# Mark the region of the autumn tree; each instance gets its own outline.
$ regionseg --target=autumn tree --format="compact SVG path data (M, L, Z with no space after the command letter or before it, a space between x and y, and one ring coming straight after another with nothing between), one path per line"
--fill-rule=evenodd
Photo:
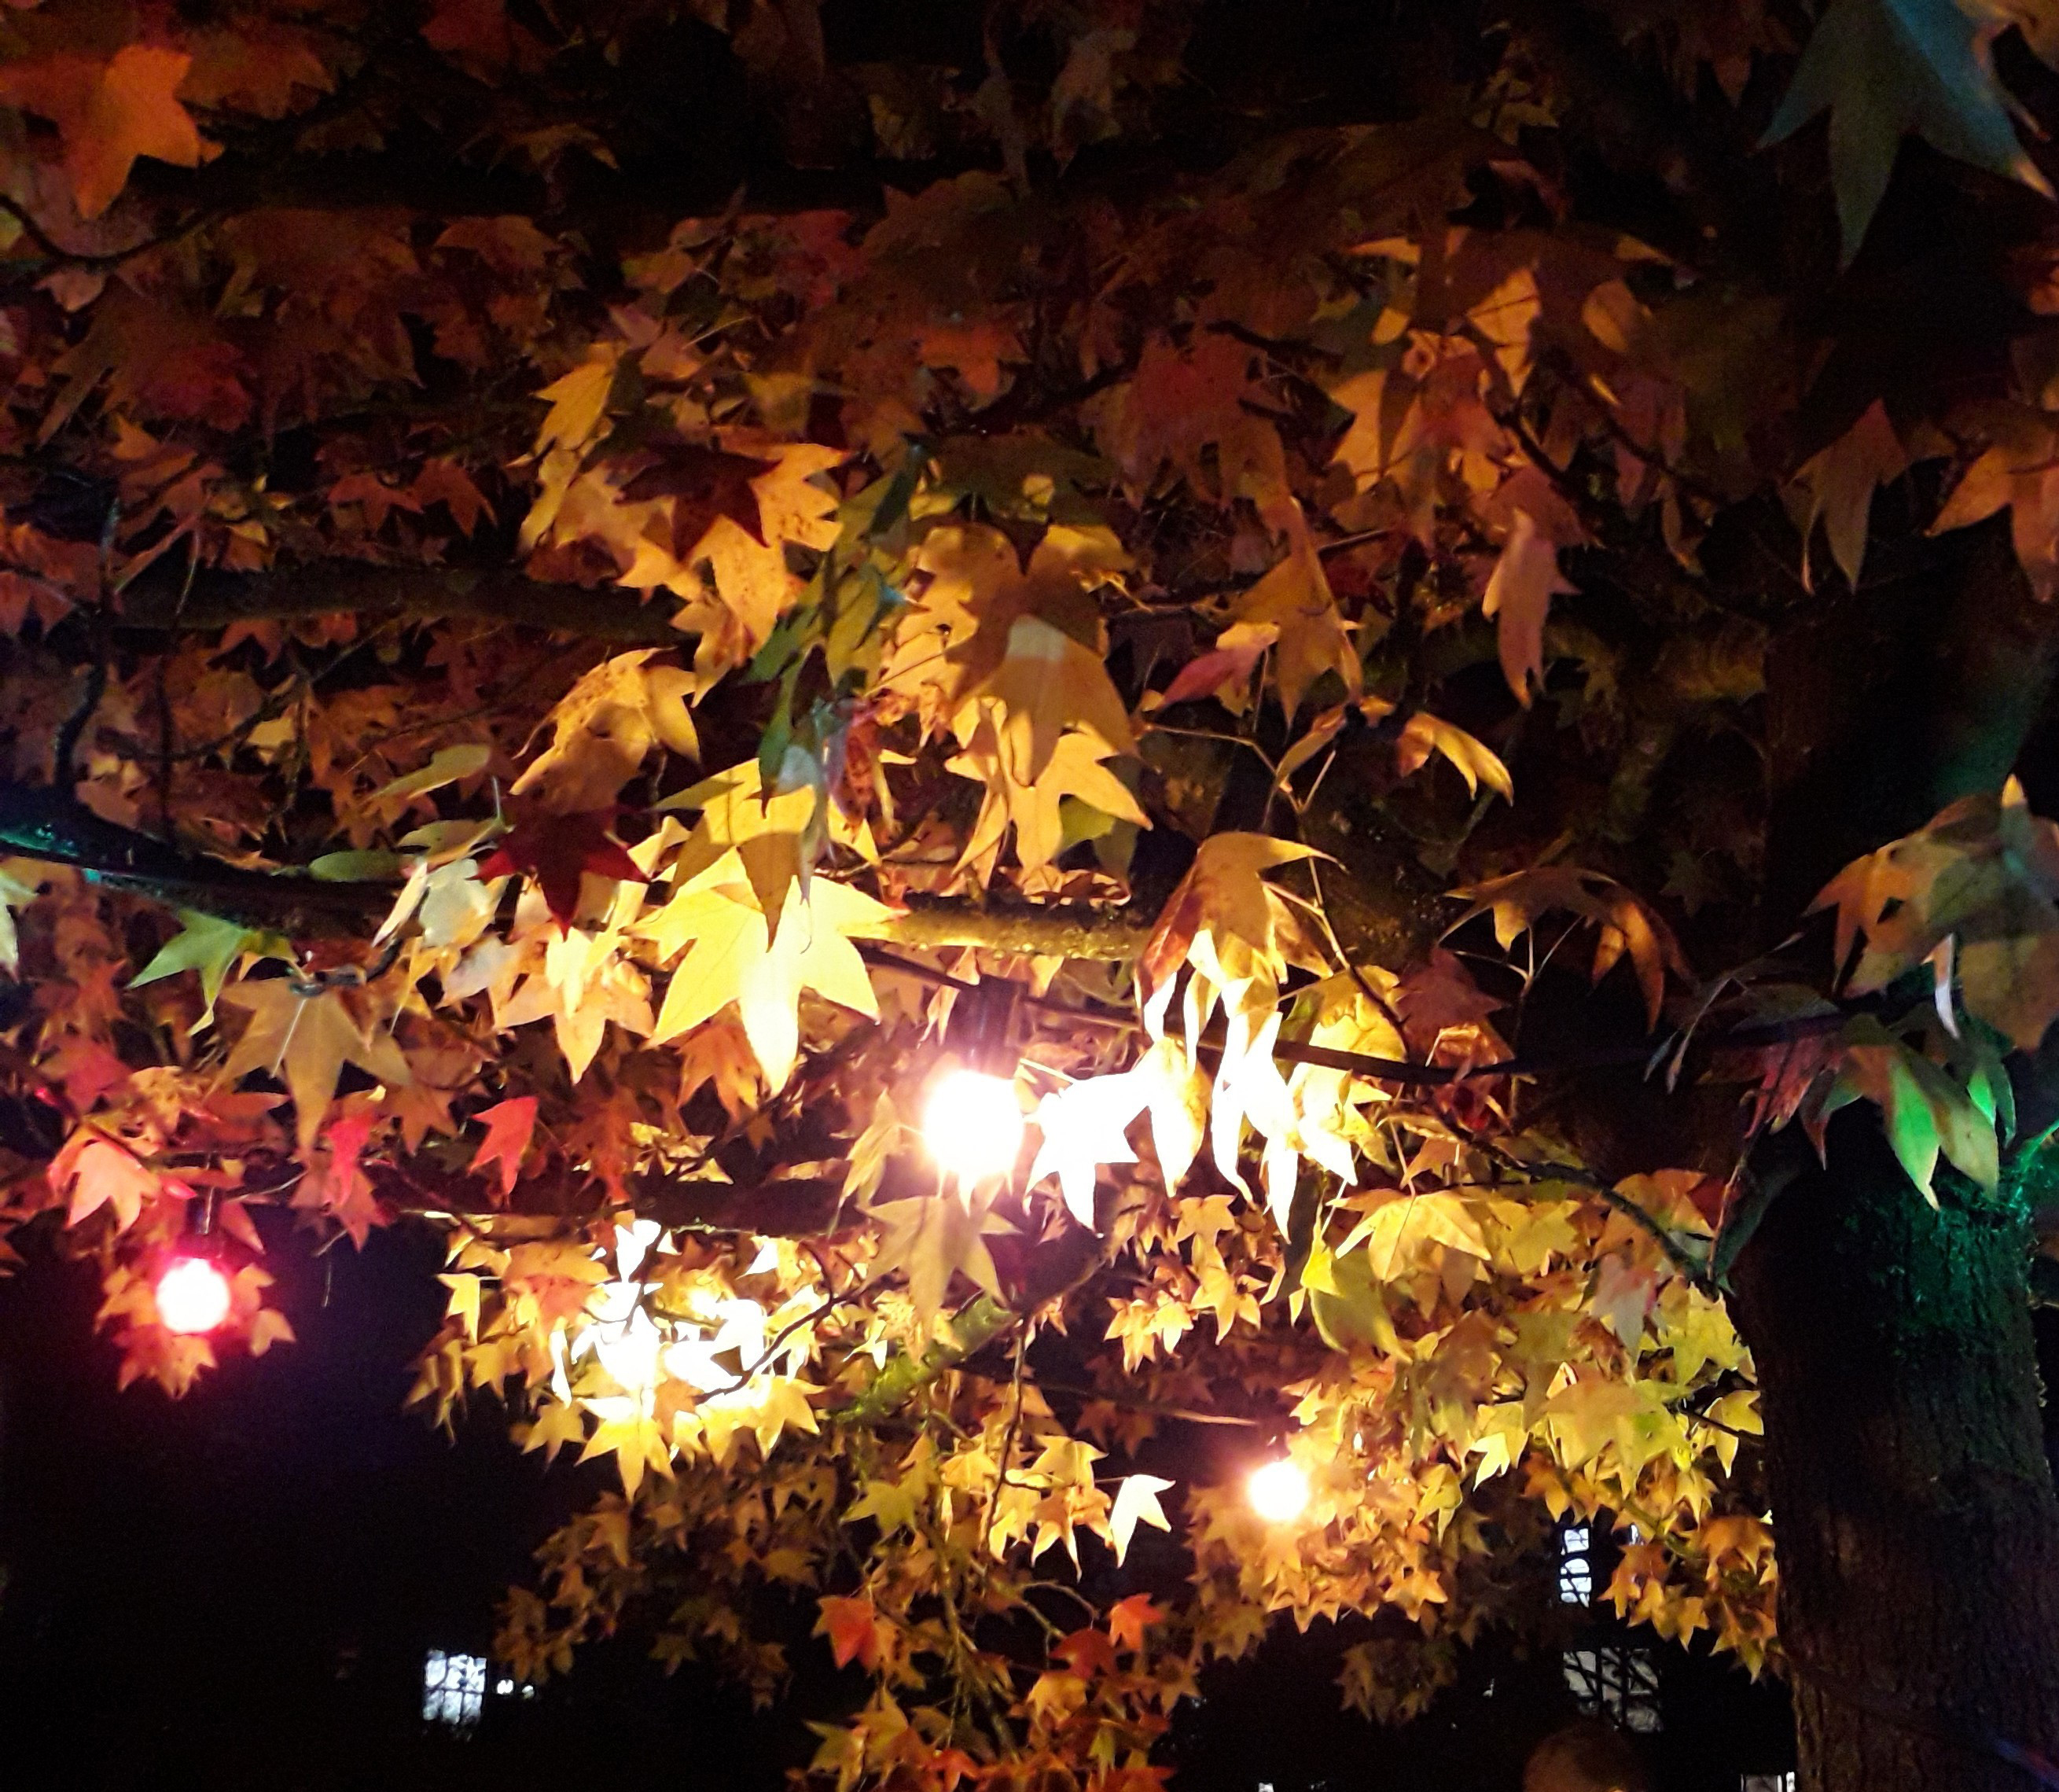
M285 1340L264 1252L406 1220L447 1235L450 1318L422 1357L423 1407L504 1400L524 1448L614 1460L621 1485L552 1539L502 1639L525 1675L633 1620L778 1696L799 1609L870 1696L820 1738L824 1786L1142 1790L1176 1702L1280 1615L1346 1626L1345 1698L1381 1716L1419 1710L1484 1627L1520 1623L1556 1516L1636 1527L1608 1594L1621 1611L1790 1677L1816 1792L2049 1783L2059 1750L2059 1510L2041 1444L2029 1305L2041 1146L2059 1119L2059 841L2049 703L2059 652L2059 18L2043 0L1457 1L928 0L14 2L0 16L0 456L6 1218L17 1251L93 1259L128 1376L182 1390L225 1349ZM1238 1420L1307 1505L1269 1523L1176 1442L1196 1417ZM156 1278L197 1235L230 1277L221 1324L173 1331ZM1180 1574L1089 1598L1074 1567L1175 1526Z

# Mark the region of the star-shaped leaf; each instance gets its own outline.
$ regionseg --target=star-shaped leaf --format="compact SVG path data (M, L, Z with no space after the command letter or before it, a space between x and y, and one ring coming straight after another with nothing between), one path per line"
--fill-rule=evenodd
M521 1159L528 1145L536 1119L537 1097L530 1096L511 1098L481 1112L475 1117L487 1127L487 1135L473 1157L470 1167L475 1173L490 1167L498 1168L503 1197L511 1196L520 1175Z
M325 990L303 996L289 978L242 982L223 992L221 1001L249 1011L250 1019L223 1069L224 1079L233 1081L256 1069L281 1077L293 1101L300 1147L305 1152L311 1147L332 1101L344 1063L354 1063L386 1084L404 1085L412 1079L406 1058L389 1035L360 1027L339 990Z
M645 874L611 832L617 811L612 806L581 813L534 816L516 827L503 839L496 850L477 867L480 881L524 872L535 880L561 931L568 929L579 906L581 880L587 874L637 883L646 881Z
M1763 140L1769 145L1786 139L1826 109L1830 110L1830 157L1845 262L1854 257L1888 185L1902 137L1914 132L1945 154L2020 181L2049 197L2053 189L2018 141L1989 53L2001 22L1980 19L1953 0L1834 0L1811 36L1792 84Z
M291 958L291 946L283 939L234 922L190 910L180 910L182 931L164 945L130 982L134 988L190 970L198 972L205 1004L199 1024L211 1022L216 1002L228 974L245 950L284 959Z
M700 1025L735 1002L747 1037L772 1090L785 1085L799 1055L799 999L806 989L873 1019L879 1013L870 978L851 939L878 934L894 918L894 911L855 889L821 876L813 880L805 898L798 882L787 886L785 910L775 938L749 886L741 882L683 890L637 926L668 957L687 946L686 956L674 971L653 1039L660 1043Z
M1057 1174L1067 1208L1083 1226L1094 1225L1094 1192L1099 1165L1132 1163L1138 1161L1125 1136L1127 1127L1149 1102L1152 1090L1148 1079L1135 1072L1079 1080L1042 1098L1034 1119L1043 1137L1028 1181L1032 1188L1048 1175Z
M607 813L623 786L656 747L695 760L700 747L687 703L695 685L694 675L675 666L651 663L655 649L615 655L587 673L550 711L554 735L551 746L526 768L511 789L516 796L532 795L552 814Z
M1161 1508L1158 1495L1176 1485L1172 1480L1141 1473L1126 1476L1119 1487L1110 1514L1109 1527L1119 1565L1124 1561L1137 1524L1141 1522L1169 1532L1171 1523ZM1139 1617L1129 1647L1141 1647L1142 1624L1149 1619Z
M0 100L51 120L63 143L66 169L81 217L91 219L104 211L125 185L134 159L143 155L187 168L199 165L207 146L177 94L193 58L169 48L131 43L105 62L68 51L39 58L0 70Z
M752 481L778 470L779 461L730 453L701 444L670 440L653 445L654 459L623 486L623 496L633 501L672 497L672 552L685 563L719 517L730 519L761 548L767 545L759 500Z

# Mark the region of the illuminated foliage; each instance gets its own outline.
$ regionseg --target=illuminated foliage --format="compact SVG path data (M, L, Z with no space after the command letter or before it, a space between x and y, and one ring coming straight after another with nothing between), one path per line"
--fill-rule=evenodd
M1890 1199L2011 1216L2020 1085L2059 1004L2059 839L2009 780L2053 663L2054 228L2045 149L2010 115L2053 111L2046 10L1926 0L1402 8L1388 21L1290 7L1276 30L1198 0L996 1L972 32L881 3L149 8L46 1L0 18L1 626L9 1225L100 1263L124 1372L181 1392L225 1348L281 1340L254 1213L355 1240L404 1218L447 1237L448 1313L414 1390L430 1417L498 1398L524 1449L611 1462L620 1487L552 1539L501 1639L526 1678L626 1623L779 1697L801 1606L870 1699L820 1735L824 1786L1154 1788L1171 1710L1279 1616L1354 1623L1344 1696L1386 1718L1420 1710L1484 1627L1524 1623L1551 1519L1636 1527L1607 1597L1664 1635L1778 1659L1759 1394L1729 1297L1786 1146L1865 1103L1908 1177ZM239 1264L220 1326L175 1333L154 1308L155 1276L201 1213ZM1906 699L1916 770L1884 798L1849 717ZM1077 1571L1151 1532L1153 1571L1097 1605ZM958 1176L925 1103L977 1072L958 1132L994 1161ZM1306 1481L1267 1521L1243 1478L1269 1452ZM1191 1443L1210 1420L1249 1444L1233 1470Z

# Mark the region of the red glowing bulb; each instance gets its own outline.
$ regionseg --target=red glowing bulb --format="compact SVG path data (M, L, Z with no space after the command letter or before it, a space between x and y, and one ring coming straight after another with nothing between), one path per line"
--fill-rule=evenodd
M172 1332L186 1335L204 1334L218 1327L229 1315L232 1295L228 1279L216 1264L202 1257L183 1256L173 1260L156 1284L155 1296L161 1322Z

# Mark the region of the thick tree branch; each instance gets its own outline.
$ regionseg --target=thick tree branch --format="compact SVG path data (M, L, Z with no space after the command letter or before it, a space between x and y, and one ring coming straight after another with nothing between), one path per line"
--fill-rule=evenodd
M887 1416L923 1388L970 1356L1013 1324L1083 1284L1101 1262L1102 1240L1091 1229L1075 1225L1058 1238L1028 1252L1020 1284L1009 1287L1007 1304L982 1293L951 1319L946 1336L919 1355L903 1352L889 1360L857 1397L825 1416L842 1423L872 1423Z
M894 944L918 948L976 947L1000 953L1129 963L1139 958L1153 931L1153 922L1121 911L1099 910L1082 904L1037 906L998 903L979 909L941 900L914 898L906 914L895 920L889 937Z
M395 892L391 886L359 882L331 882L289 873L272 874L225 865L106 821L57 787L0 784L0 846L34 859L83 870L98 882L137 892L172 906L198 910L229 919L293 934L324 934L349 930L390 907Z
M188 591L171 580L141 582L123 594L121 622L129 627L205 634L240 623L348 612L371 618L397 617L433 620L463 617L631 646L677 646L687 639L671 623L676 600L662 591L651 597L620 587L539 583L512 571L481 571L456 567L381 567L337 561L253 574L202 573Z
M822 1236L834 1229L842 1193L840 1182L831 1178L777 1180L752 1185L676 1178L647 1173L627 1178L626 1192L636 1213L676 1231L796 1237ZM494 1205L488 1183L473 1177L443 1171L417 1160L403 1165L367 1166L380 1201L400 1212L448 1214L479 1219L532 1217L582 1221L599 1218L613 1205L602 1184L566 1173L522 1180L506 1206Z

